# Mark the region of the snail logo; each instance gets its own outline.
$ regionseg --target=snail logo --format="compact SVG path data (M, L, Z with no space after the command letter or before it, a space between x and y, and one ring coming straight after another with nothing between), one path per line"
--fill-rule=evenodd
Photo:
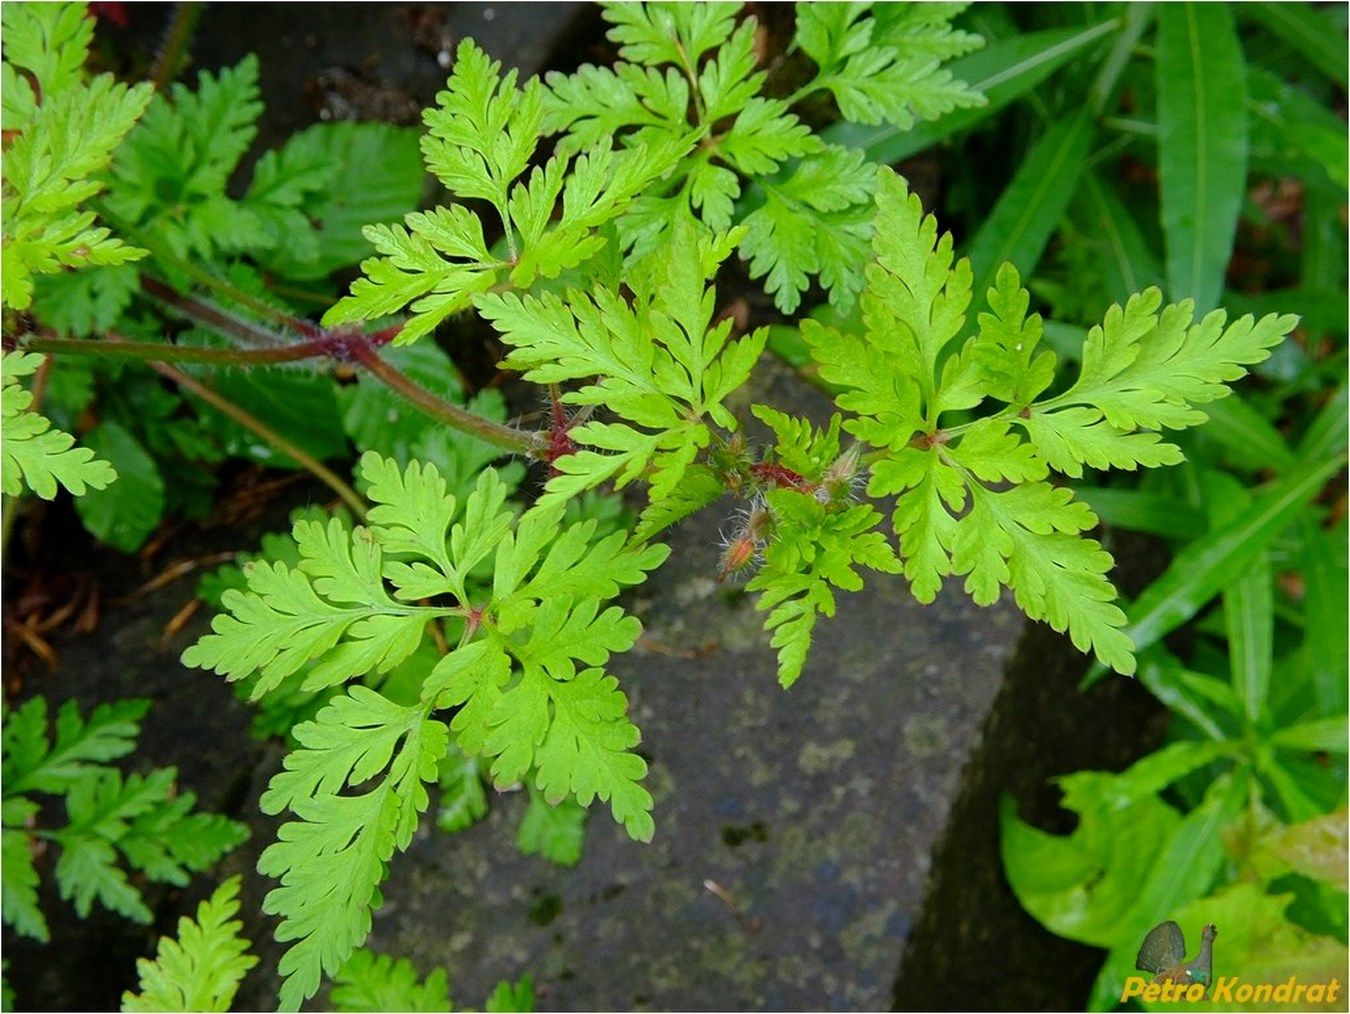
M1152 975L1151 980L1142 976L1127 976L1122 989L1121 1002L1136 998L1147 1003L1199 1003L1208 997L1214 1005L1293 1005L1293 1009L1309 1009L1310 1005L1334 1004L1340 1000L1342 986L1339 979L1308 982L1293 976L1280 983L1246 981L1239 975L1215 977L1213 971L1213 945L1218 931L1213 923L1203 926L1198 952L1192 960L1186 961L1186 945L1183 932L1177 923L1169 920L1153 928L1144 939L1136 959L1136 968Z
M1136 958L1136 966L1139 970L1154 973L1153 984L1183 986L1181 991L1189 998L1192 992L1190 988L1198 985L1197 998L1203 997L1204 991L1213 981L1213 942L1218 932L1214 924L1205 925L1202 931L1199 952L1191 962L1185 962L1186 947L1183 933L1178 923L1168 920L1153 928L1146 936Z

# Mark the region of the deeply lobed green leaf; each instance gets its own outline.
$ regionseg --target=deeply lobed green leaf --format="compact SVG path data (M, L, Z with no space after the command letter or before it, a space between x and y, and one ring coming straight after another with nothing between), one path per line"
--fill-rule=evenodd
M601 535L597 518L563 525L563 505L538 506L517 519L506 502L507 488L491 469L483 471L461 507L434 466L415 463L403 467L373 452L362 458L361 476L375 506L361 528L301 519L293 528L297 564L258 562L246 568L247 590L227 589L213 631L184 653L185 663L214 668L231 679L253 677L255 694L264 694L304 670L304 688L331 686L396 666L422 644L426 624L445 618L462 626L461 644L419 675L411 696L398 699L354 683L292 732L297 745L263 796L264 810L294 814L260 861L260 870L280 878L266 905L283 919L278 939L294 942L282 960L283 1004L294 1008L317 989L322 974L334 974L366 936L387 863L396 849L406 848L450 747L450 733L465 755L489 758L493 780L505 788L529 776L548 801L603 799L635 838L652 836L652 797L640 784L647 766L632 750L638 740L623 694L602 667L611 653L630 647L640 631L637 621L606 602L664 560L666 547L631 548L621 530ZM448 727L431 714L446 707L459 707ZM404 602L427 599L454 604L423 606Z
M1046 482L1052 471L1079 478L1085 468L1137 468L1176 464L1182 454L1157 431L1195 426L1207 417L1196 407L1223 397L1250 366L1266 358L1297 322L1292 316L1244 317L1229 324L1220 310L1195 323L1189 300L1160 309L1161 294L1154 288L1113 309L1086 337L1078 379L1060 394L1044 397L1055 376L1055 354L1038 348L1043 329L1039 315L1027 315L1029 299L1011 265L999 270L974 334L966 332L971 273L967 260L954 261L951 243L899 178L883 169L877 195L876 264L869 267L862 302L863 335L847 335L809 320L801 328L826 381L839 387L838 405L854 415L843 426L872 446L870 495L897 496L893 519L906 575L917 598L930 602L947 575L965 576L965 587L979 605L992 603L1006 586L1027 615L1046 621L1119 672L1134 671L1132 645L1108 578L1112 558L1087 534L1098 519L1068 491ZM984 409L974 420L949 425L944 414Z
M538 80L517 88L515 70L502 74L500 65L467 39L457 51L455 69L435 107L426 111L422 148L426 164L458 200L485 200L496 214L487 224L464 203L406 215L405 225L373 225L364 232L379 256L362 263L363 276L323 318L329 325L384 316L410 307L413 314L396 341L412 342L503 280L528 288L538 278L552 278L594 256L607 241L601 230L653 182L670 171L694 142L688 131L631 151L614 151L607 141L571 159L566 152L529 171L530 162L544 134L543 92ZM505 233L506 255L490 251L485 236L498 227Z
M250 942L241 936L242 922L237 918L240 877L228 878L208 899L198 906L195 920L185 916L179 919L177 938L161 937L155 960L137 959L138 991L123 993L121 1011L129 1012L178 1011L228 1011L242 978L259 960L247 952Z

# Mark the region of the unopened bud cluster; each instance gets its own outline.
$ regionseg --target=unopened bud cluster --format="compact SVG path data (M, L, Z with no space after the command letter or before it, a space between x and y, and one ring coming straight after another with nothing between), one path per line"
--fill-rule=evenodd
M817 479L812 479L778 462L755 459L737 433L710 451L709 460L730 493L747 499L747 505L736 512L730 534L723 533L719 577L723 581L762 561L764 549L772 538L775 525L773 511L766 494L773 489L789 489L810 495L827 507L854 502L866 481L858 444L851 445L823 470Z
M761 495L751 500L748 506L737 511L734 517L736 524L730 536L724 534L722 540L722 553L719 571L719 580L724 581L762 559L762 552L773 530L773 516L766 499Z

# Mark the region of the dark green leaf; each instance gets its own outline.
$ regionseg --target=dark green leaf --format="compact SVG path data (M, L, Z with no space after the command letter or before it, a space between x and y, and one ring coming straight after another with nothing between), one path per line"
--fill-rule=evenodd
M1080 486L1076 488L1077 496L1089 505L1104 523L1116 527L1153 534L1172 539L1190 539L1203 534L1208 528L1203 514L1191 505L1166 495L1139 489L1100 488Z
M139 289L139 272L135 264L115 264L40 276L35 279L34 310L36 316L63 337L84 337L104 332L113 326L130 304L133 296Z
M393 457L404 465L412 458L411 447L427 430L441 425L369 373L362 372L356 383L339 389L338 398L344 430L362 452L374 450ZM386 361L432 393L460 406L464 398L463 385L453 361L432 341L423 341L411 345L387 348L380 353Z
M1331 192L1331 188L1312 187L1304 195L1303 259L1300 275L1300 285L1309 290L1339 294L1344 289L1348 258L1345 223L1340 219L1339 208L1345 203L1345 191ZM1345 334L1346 302L1341 299L1340 314L1340 333Z
M1113 190L1105 186L1093 171L1084 173L1081 191L1083 208L1089 235L1098 236L1108 255L1102 263L1109 297L1123 307L1132 295L1154 285L1162 285L1162 271L1129 210Z
M1166 572L1140 595L1127 612L1131 623L1126 629L1140 651L1190 618L1222 589L1245 572L1270 543L1295 517L1300 509L1345 462L1343 449L1339 457L1321 460L1302 458L1304 464L1265 489L1243 516L1191 544L1176 557Z
M1260 22L1273 33L1292 46L1316 69L1345 90L1350 82L1347 75L1347 42L1344 30L1327 18L1311 4L1292 0L1254 3L1246 7L1244 14Z
M1032 274L1049 239L1072 199L1080 175L1084 169L1093 131L1092 118L1085 111L1053 125L1034 146L972 241L969 251L974 275L973 292L975 300L982 300L993 282L995 273L1004 262L1011 262L1024 277Z
M342 428L332 378L324 373L297 367L256 369L245 372L234 370L203 371L209 384L220 393L316 458L323 459L347 455L349 446ZM202 412L212 418L224 436L225 447L230 454L249 458L268 467L293 468L298 466L269 443L208 407L203 405Z
M1337 455L1344 456L1347 443L1348 420L1347 411L1347 386L1343 383L1325 403L1298 443L1298 457L1305 462L1323 461Z
M407 213L416 210L423 188L424 177L417 131L385 124L348 122L316 125L292 137L282 151L295 148L336 168L328 186L305 201L300 210L316 224L317 252L307 258L284 243L266 260L267 266L285 277L304 280L324 277L337 269L358 263L373 252L373 246L361 233L365 225L398 222Z
M118 480L102 490L92 490L75 500L75 506L86 528L103 542L124 552L136 552L159 523L164 507L164 484L154 461L130 432L117 423L106 422L89 432L82 441L98 457L111 463L118 473Z
M1162 223L1167 245L1167 272L1171 298L1194 298L1201 314L1217 306L1245 191L1248 144L1247 139L1245 66L1229 6L1219 4L1176 3L1158 7L1158 49L1156 62Z
M1265 416L1253 407L1238 394L1234 394L1204 406L1203 411L1210 417L1203 433L1221 444L1231 454L1230 461L1250 470L1270 469L1283 470L1293 466L1298 461L1280 434Z

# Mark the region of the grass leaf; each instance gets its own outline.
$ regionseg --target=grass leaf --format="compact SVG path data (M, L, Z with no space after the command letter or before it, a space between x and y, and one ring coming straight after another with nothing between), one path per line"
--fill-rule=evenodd
M1337 457L1321 460L1304 458L1305 464L1266 489L1243 515L1188 546L1174 558L1166 572L1143 592L1128 610L1129 624L1126 630L1139 651L1155 642L1195 614L1220 591L1245 572L1270 543L1289 524L1301 508L1345 463L1344 451Z
M992 284L995 272L1005 262L1011 262L1023 276L1031 275L1055 228L1069 205L1085 165L1093 132L1092 119L1084 111L1052 126L1033 147L971 243L969 254L975 275L973 294L980 299Z
M1195 298L1200 314L1217 306L1244 196L1248 150L1246 110L1246 71L1230 9L1222 4L1165 4L1158 9L1159 33L1156 65L1162 224L1167 246L1167 274L1172 299Z
M1316 69L1345 90L1350 83L1350 77L1347 73L1347 42L1345 33L1309 3L1282 0L1282 2L1265 2L1251 4L1244 12L1294 48Z

